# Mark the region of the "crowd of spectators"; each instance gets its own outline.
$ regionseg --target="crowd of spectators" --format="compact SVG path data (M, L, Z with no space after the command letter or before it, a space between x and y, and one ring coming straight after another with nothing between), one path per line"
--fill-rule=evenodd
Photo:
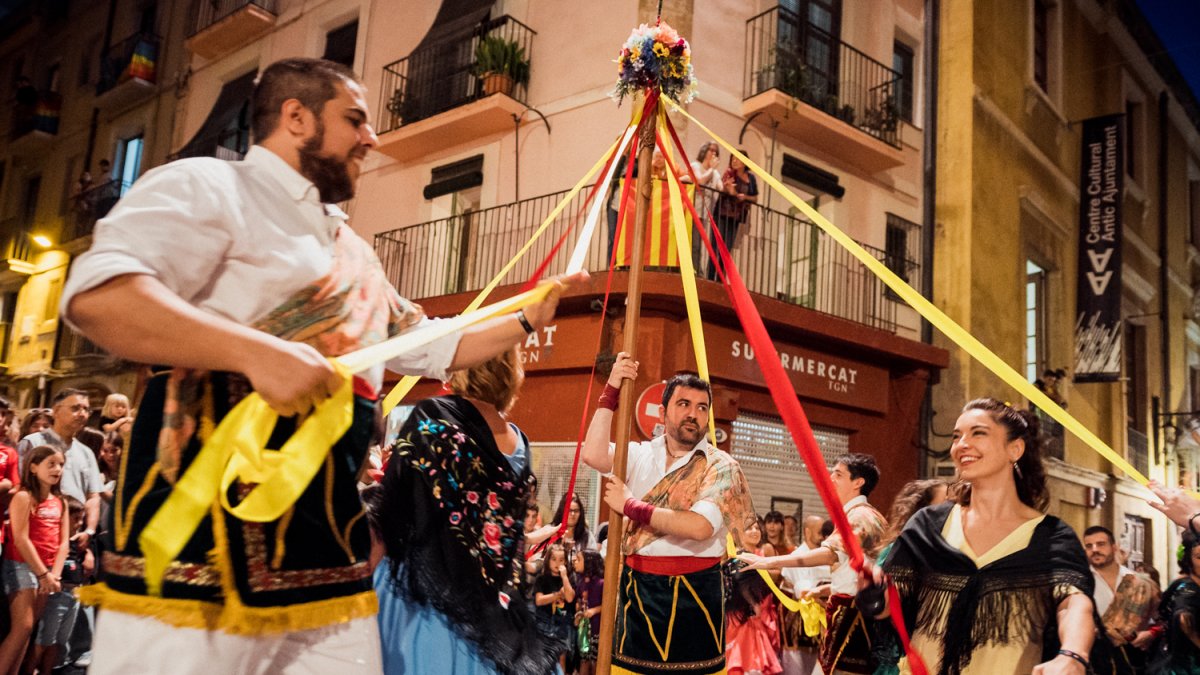
M0 645L0 673L62 673L85 672L89 664L94 612L78 603L77 588L102 579L99 563L107 536L102 526L110 509L121 457L135 414L125 394L110 394L99 411L94 409L87 392L67 388L55 393L51 407L17 411L8 400L0 398L0 508L5 516L0 538L0 561L7 611L0 612L4 638Z

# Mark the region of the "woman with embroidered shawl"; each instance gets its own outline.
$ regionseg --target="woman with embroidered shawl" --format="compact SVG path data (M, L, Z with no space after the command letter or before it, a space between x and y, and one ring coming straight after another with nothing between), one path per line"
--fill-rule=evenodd
M1163 634L1152 650L1146 672L1155 675L1182 675L1200 672L1200 538L1190 529L1184 531L1179 552L1179 562L1182 575L1171 583L1163 596L1159 609L1159 622Z
M1041 462L1037 417L991 398L972 400L963 409L954 429L951 455L964 486L957 500L922 509L913 516L892 548L883 567L898 587L906 623L914 632L912 644L932 673L947 675L1015 674L1060 675L1085 673L1095 637L1092 574L1076 533L1062 521L1044 513L1048 500L1044 467ZM1106 670L1097 658L1092 661L1097 671Z
M523 379L516 348L476 367L455 373L449 382L454 394L419 402L400 431L381 485L370 497L372 527L386 554L375 572L385 673L428 675L539 675L555 671L558 650L537 629L535 619L522 594L523 524L532 479L528 438L506 418Z

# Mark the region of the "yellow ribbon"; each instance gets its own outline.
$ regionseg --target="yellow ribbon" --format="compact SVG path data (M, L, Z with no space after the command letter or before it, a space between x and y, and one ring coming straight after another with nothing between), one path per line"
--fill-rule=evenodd
M1054 419L1119 469L1142 485L1149 483L1147 478L1081 423L1028 381L1019 373L867 251L780 182L664 95L662 100L706 133L732 155L737 157L756 175L854 256L924 318L956 344L1032 403Z
M279 451L262 450L278 418L258 396L252 395L242 400L216 429L171 492L170 496L138 537L145 559L147 589L152 594L160 594L164 571L186 544L203 518L208 515L217 492L228 509L225 493L239 470L259 484L237 508L237 515L245 519L262 522L276 519L299 497L319 468L329 447L350 427L353 393L348 373L339 364L338 369L348 377L334 395L317 406Z
M706 347L700 311L694 266L691 257L691 232L688 226L682 201L683 193L677 180L669 179L666 181L668 189L671 229L676 243L689 328L697 363L697 372L700 378L706 381L710 381ZM710 405L709 416L709 435L711 444L716 447L715 432L715 413ZM667 138L665 110L660 107L658 125L660 137ZM673 147L664 141L663 145L674 165Z
M678 249L682 283L690 332L696 357L698 375L706 381L710 381L704 335L700 312L694 267L691 258L690 232L687 227L682 200L682 192L677 180L668 179L671 226ZM759 574L783 606L793 612L801 611L803 604L784 593L765 570L758 570ZM727 555L732 559L737 557L737 549L731 533L726 536ZM710 408L709 421L710 440L715 447L715 415ZM665 110L660 108L659 128L663 137L667 137ZM671 144L664 143L669 158L674 162Z
M823 605L811 597L805 597L799 601L799 610L805 635L810 638L815 638L823 634L827 625L827 612Z
M757 570L758 573L782 605L788 610L792 612L801 612L804 605L803 601L797 600L784 593L778 586L766 570ZM726 543L726 550L727 554L730 559L738 558L738 551L736 547L731 534L727 534Z

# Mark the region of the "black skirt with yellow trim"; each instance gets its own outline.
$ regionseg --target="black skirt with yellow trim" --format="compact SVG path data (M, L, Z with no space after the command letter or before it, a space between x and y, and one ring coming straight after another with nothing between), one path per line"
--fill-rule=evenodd
M215 507L220 523L207 516L165 574L162 598L146 598L145 613L180 625L198 625L186 617L197 602L219 606L205 609L205 627L236 629L232 632L256 632L227 611L232 604L244 609L267 632L318 627L374 613L373 589L368 562L370 538L357 488L357 478L376 427L376 402L355 396L353 425L331 450L324 465L295 504L280 520L268 523L244 522ZM108 530L111 534L101 563L105 574L105 592L91 595L102 604L111 599L124 611L137 610L136 596L145 596L144 561L137 539L202 447L202 437L251 390L243 377L226 373L188 374L164 370L150 380L122 462ZM278 449L295 429L297 419L279 419L267 448ZM250 486L234 486L229 499L235 504ZM274 621L269 618L272 609L280 610ZM170 444L163 437L173 434Z
M654 575L624 567L621 576L612 662L612 673L707 675L725 672L724 610L722 572L719 564L711 568L684 575Z

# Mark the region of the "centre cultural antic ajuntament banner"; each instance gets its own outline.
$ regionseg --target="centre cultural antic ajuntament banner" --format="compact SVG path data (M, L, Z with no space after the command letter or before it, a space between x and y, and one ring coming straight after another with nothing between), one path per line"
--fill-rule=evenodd
M1082 121L1080 189L1080 214L1074 378L1075 382L1111 382L1119 379L1121 367L1121 257L1124 166L1124 115L1110 115Z

